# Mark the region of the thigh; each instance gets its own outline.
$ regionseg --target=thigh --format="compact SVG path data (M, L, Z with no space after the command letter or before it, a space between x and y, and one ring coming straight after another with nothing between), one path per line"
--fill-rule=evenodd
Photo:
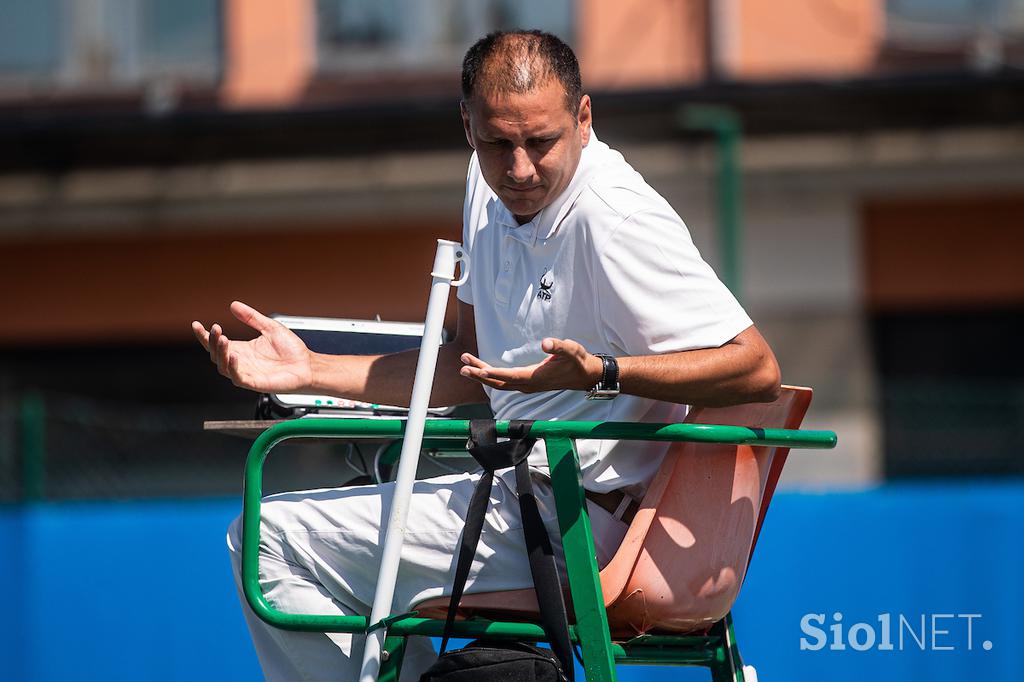
M395 483L287 493L268 497L261 506L261 552L305 570L341 603L363 614L369 611L376 585L384 530L389 514ZM468 505L480 474L457 474L415 481L404 536L395 607L403 608L412 601L442 593L448 581ZM525 558L519 559L523 551L509 552L511 545L522 546L518 504L503 486L494 485L470 581L488 585L520 585ZM261 580L274 579L261 570Z
M364 614L369 612L376 586L384 529L389 515L394 483L288 493L268 497L262 504L261 551L307 570L342 605ZM403 610L422 600L450 593L450 582L468 504L481 474L468 472L415 481L405 530L394 610ZM519 589L532 585L518 505L510 473L495 477L477 551L466 586L466 593ZM600 562L607 562L627 527L601 509L590 507ZM548 482L537 478L534 483L538 504L553 538L558 538L554 498ZM265 581L272 577L261 573Z

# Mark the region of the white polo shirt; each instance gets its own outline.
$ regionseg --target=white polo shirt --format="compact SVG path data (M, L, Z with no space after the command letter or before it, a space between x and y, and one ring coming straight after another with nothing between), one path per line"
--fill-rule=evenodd
M529 223L520 225L484 181L475 152L470 160L465 201L463 245L469 250L471 265L468 283L458 289L459 299L474 306L479 358L495 367L529 366L547 357L539 345L544 337L576 340L592 353L603 352L619 358L721 346L753 324L743 309L700 256L681 218L618 153L592 135L570 185ZM685 418L688 406L623 394L611 401L589 401L581 391L559 391L530 394L486 388L496 419L518 419L650 422L679 422ZM578 441L585 488L598 492L624 488L635 497L641 498L669 445L665 443ZM539 446L531 456L531 465L546 469L546 454Z

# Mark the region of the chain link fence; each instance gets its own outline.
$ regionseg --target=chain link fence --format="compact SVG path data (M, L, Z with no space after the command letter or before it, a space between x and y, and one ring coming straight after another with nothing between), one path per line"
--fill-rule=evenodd
M16 501L240 495L244 461L252 440L202 431L204 421L225 415L226 405L133 405L53 392L33 392L3 400L0 406L0 501ZM304 447L285 445L273 454L273 469L268 469L268 491L343 484L363 476L364 465L347 452L348 448L321 444Z
M1024 475L1024 385L1014 385L1007 382L963 379L957 382L922 378L889 380L882 391L882 410L884 421L886 474L890 477L1007 475Z
M18 407L20 403L9 395L0 394L0 503L19 501L25 497L21 467L19 432L20 421Z
M50 391L0 394L0 502L168 497L239 496L245 458L257 432L243 438L203 430L204 420L250 418L253 406L247 403L172 404L136 404ZM956 383L915 379L887 382L881 394L887 477L1007 475L1024 475L1024 387L1004 382L964 381ZM388 477L388 467L376 461L380 442L303 441L280 444L266 462L264 489L266 493L371 482L377 476ZM465 470L471 466L468 460L422 458L420 477Z
M251 418L249 405L206 404L134 405L71 394L35 391L0 399L0 502L240 495L245 458L258 430L249 437L203 431L204 420ZM376 459L388 442L303 441L277 445L265 466L264 493L359 484L390 476L390 466ZM455 457L436 460L422 457L418 476L425 477L472 469L472 460Z

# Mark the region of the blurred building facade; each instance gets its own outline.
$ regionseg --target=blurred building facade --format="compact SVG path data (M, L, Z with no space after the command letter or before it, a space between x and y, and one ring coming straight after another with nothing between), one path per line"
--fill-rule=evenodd
M556 32L577 49L599 136L616 147L679 210L708 261L722 264L715 197L719 149L712 134L685 126L688 107L713 104L743 126L739 162L743 216L738 293L780 357L785 382L812 385L818 393L807 424L839 432L839 452L795 455L786 477L790 484L862 485L888 476L1021 474L1024 416L1024 365L1010 349L1024 318L1024 276L1017 262L1024 249L1024 1L1018 0L376 0L7 0L0 42L0 273L8 292L0 319L0 489L5 500L25 494L24 448L43 424L47 493L60 497L230 491L236 484L244 444L199 434L202 418L246 418L254 401L216 375L190 337L190 320L225 321L227 303L236 297L269 312L414 321L423 315L434 238L458 238L467 154L457 111L460 57L472 40L495 28L535 27Z

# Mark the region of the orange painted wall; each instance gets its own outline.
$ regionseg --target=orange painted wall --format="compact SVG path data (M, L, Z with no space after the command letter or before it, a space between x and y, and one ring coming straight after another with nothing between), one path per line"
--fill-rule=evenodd
M0 242L0 284L7 293L0 322L0 344L162 341L188 340L190 320L226 322L228 302L238 297L264 311L368 319L380 314L383 319L414 321L423 319L429 287L429 276L437 237L459 239L458 234L434 224L379 228L371 226L337 229L321 226L292 226L272 232L230 231L132 236L120 235ZM445 225L458 225L455 215ZM242 331L235 323L229 329Z
M301 95L315 69L315 9L313 0L290 0L283 2L272 0L224 0L225 69L222 99L227 107L255 107L282 106L292 103Z
M705 5L701 0L579 0L578 5L576 49L586 89L609 89L677 85L699 79L705 71L704 48Z
M724 57L726 69L734 78L746 79L799 77L805 75L851 75L864 72L873 65L884 30L884 0L718 0L732 7L725 15L735 17L735 22L722 29L730 34L726 42L731 46Z
M884 30L884 0L624 0L577 0L576 45L587 89L618 89L677 86L701 81L707 74L707 12L713 12L716 61L723 77L745 79L798 77L808 75L853 75L872 68ZM221 97L227 107L284 107L299 100L316 71L316 14L314 1L224 0L226 66Z

